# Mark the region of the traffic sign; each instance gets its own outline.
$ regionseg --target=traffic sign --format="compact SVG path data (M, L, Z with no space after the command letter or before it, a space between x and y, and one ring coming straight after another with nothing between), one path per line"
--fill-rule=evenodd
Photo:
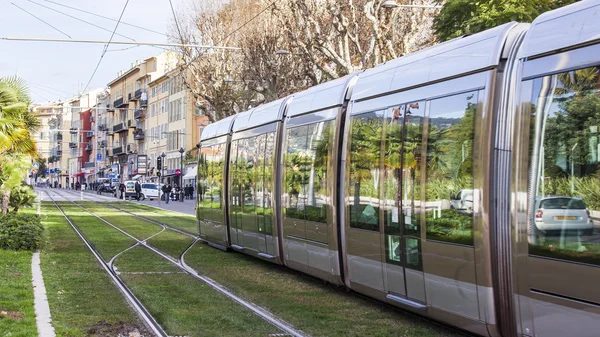
M97 160L100 161L102 160L102 154L97 154Z
M38 169L39 169L39 164L36 162L33 163L33 168Z

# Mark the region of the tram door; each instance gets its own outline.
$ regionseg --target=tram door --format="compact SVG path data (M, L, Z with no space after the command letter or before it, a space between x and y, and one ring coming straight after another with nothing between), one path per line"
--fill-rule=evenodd
M425 111L425 101L400 105L387 110L385 114L383 155L384 173L383 185L381 189L383 203L384 243L385 267L387 299L402 302L406 299L419 302L425 303L425 290L421 256L422 236L421 225L423 221L424 190L422 182L425 170L422 152L424 148L423 135Z

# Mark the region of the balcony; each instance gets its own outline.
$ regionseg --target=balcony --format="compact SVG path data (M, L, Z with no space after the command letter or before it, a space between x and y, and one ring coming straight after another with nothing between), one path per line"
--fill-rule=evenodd
M113 104L114 108L120 108L127 105L128 103L126 100L125 102L123 97L120 98L116 100L115 100Z
M109 112L114 112L115 108L114 110L114 107L109 104L107 104L106 107L106 111Z
M134 99L139 99L141 97L142 93L142 89L137 89L134 94Z
M106 124L102 124L98 126L98 130L101 131L108 131L108 126L107 128Z
M124 125L126 124L122 122L122 123L115 124L112 129L114 133L115 132L121 132L126 131L129 129Z
M88 143L87 145L86 143L85 150L88 151L92 151L93 149L93 148L92 144Z
M117 147L113 147L112 152L113 157L115 155L125 154L123 150L123 146L119 146Z
M87 138L91 138L94 137L94 131L90 131L86 132L86 134Z
M132 120L130 118L130 121L129 119L127 123L128 127L129 128L134 128L135 130L136 126L136 123Z
M136 120L139 119L145 118L145 110L144 110L139 109L134 112L134 117Z
M95 162L86 162L83 164L83 168L95 168Z
M73 134L77 134L78 130L77 128L72 128L74 127L70 128L70 133Z
M60 132L59 134L58 132L56 140L58 141L62 141L63 140L63 136Z
M145 136L145 134L143 130L137 129L134 133L134 139L137 140L144 140Z
M75 142L69 142L69 148L74 149L76 149L78 146L79 145Z

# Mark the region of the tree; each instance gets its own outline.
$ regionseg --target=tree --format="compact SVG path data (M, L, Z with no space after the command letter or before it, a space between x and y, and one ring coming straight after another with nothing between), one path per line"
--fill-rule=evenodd
M431 29L436 9L401 8L391 9L382 6L384 1L326 0L313 1L297 0L275 1L274 11L282 29L297 53L301 54L304 61L319 71L315 73L316 84L355 72L430 46L435 42ZM422 5L431 5L436 2L432 0L423 0Z
M27 110L29 103L29 98L27 94L27 88L23 80L17 77L0 78L0 191L2 195L2 211L4 215L8 210L10 194L12 189L20 184L25 177L27 171L31 166L31 159L38 157L36 143L30 134L39 128L40 124L36 116Z
M21 184L21 185L14 187L11 191L10 197L9 206L13 208L14 213L18 213L19 209L25 207L33 207L33 203L36 197L37 197L35 193L31 187L25 184Z
M477 33L512 21L523 22L532 22L536 17L545 12L551 10L576 2L578 0L485 0L481 1L461 0L448 0L435 20L433 27L439 40L444 41L465 35Z

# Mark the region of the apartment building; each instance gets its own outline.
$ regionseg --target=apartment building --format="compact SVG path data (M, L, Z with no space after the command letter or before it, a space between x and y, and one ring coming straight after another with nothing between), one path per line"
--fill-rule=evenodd
M200 116L199 111L196 107L194 98L190 90L185 85L184 76L189 76L186 72L179 69L174 69L149 84L149 109L145 125L147 136L150 140L146 142L145 154L148 154L150 174L156 175L156 159L164 153L163 168L162 173L164 179L168 179L173 184L181 185L183 176L194 166L195 160L187 168L184 163L190 161L185 159L191 157L191 151L199 140L200 129L199 124L203 127L207 124L207 116Z
M144 124L148 102L147 85L174 67L176 63L176 54L168 51L154 57L141 61L135 62L130 69L119 73L118 77L108 84L110 95L109 111L112 124L109 128L108 157L110 161L111 167L118 167L118 174L121 179L129 179L146 174L147 157L145 152L146 134Z
M52 107L46 105L43 109L41 106L32 107L32 111L39 120L40 122L40 127L37 131L32 134L33 139L37 141L37 150L41 157L47 158L53 155L53 150L55 146L54 142L50 138L50 122L54 115L54 111ZM36 182L34 177L28 181L32 184ZM43 174L45 172L39 172Z

